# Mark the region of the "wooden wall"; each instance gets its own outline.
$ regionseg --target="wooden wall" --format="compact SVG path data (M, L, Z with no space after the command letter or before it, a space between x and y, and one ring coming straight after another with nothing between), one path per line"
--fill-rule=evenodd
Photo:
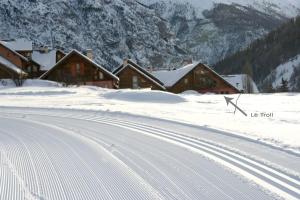
M10 70L5 67L1 65L0 66L0 79L10 79L17 78L19 75L15 72L11 70Z
M0 56L1 56L5 58L11 62L12 63L21 68L25 66L28 63L24 63L20 57L11 51L1 44L0 45Z
M129 67L127 67L121 71L118 75L119 79L120 77L119 88L124 89L129 88L133 89L144 88L150 88L153 90L162 90L162 88L158 86L147 78L133 69ZM136 76L138 80L138 88L133 88L133 76Z
M191 71L171 88L168 88L169 91L175 93L181 93L188 90L192 90L197 91L200 93L207 93L228 94L234 94L239 92L239 91L228 84L221 78L210 71L204 66L203 65L199 65Z
M117 81L115 80L103 70L99 69L101 68L96 67L84 59L80 56L75 54L73 54L54 68L55 69L51 70L47 76L42 79L45 79L60 82L73 85L85 85L106 86L109 88L113 88L116 83L117 85ZM100 72L102 72L103 76L101 80L99 73ZM77 65L81 66L79 71L77 71Z

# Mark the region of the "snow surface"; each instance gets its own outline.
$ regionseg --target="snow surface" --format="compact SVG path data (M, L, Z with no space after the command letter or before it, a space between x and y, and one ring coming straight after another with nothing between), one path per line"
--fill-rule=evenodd
M19 67L12 63L8 60L1 56L0 57L0 64L1 64L14 71L16 71L14 72L21 74L19 73L24 73L24 74L26 73L22 71Z
M299 132L300 124L300 94L296 93L276 94L243 94L239 99L238 104L249 116L245 117L238 112L234 115L234 109L231 105L227 106L223 95L203 95L190 93L178 95L158 91L144 90L112 90L93 87L73 87L69 88L59 87L34 87L6 88L2 87L0 90L0 106L23 107L57 108L72 109L97 110L115 112L120 112L171 120L195 125L208 127L247 137L284 148L290 148L296 151L300 151L300 136ZM265 117L251 117L251 115L256 113L260 114L262 112L271 112L275 115L271 118ZM230 95L235 101L238 95Z
M215 144L195 139L156 127L141 125L135 122L129 122L107 117L101 114L84 112L69 112L65 110L42 111L27 113L30 109L20 110L13 114L14 109L8 109L9 113L0 112L0 171L1 177L0 186L1 190L0 199L28 199L32 200L43 199L117 199L139 200L144 199L194 199L217 200L232 199L249 200L249 196L266 200L286 199L293 200L299 196L299 181L294 177L280 172L264 163L258 162L250 157L237 153L231 149L223 148ZM281 157L284 153L277 151ZM272 154L275 158L278 154Z
M0 42L9 48L12 49L16 51L32 51L33 49L32 41L29 41L23 38L19 38L21 39L18 39L10 41L2 41Z
M221 75L222 79L223 78L233 86L237 88L240 91L247 91L247 86L245 80L246 78L247 80L247 75L243 74L239 74L235 75ZM259 93L259 91L256 84L255 83L252 78L249 77L253 88L253 92L255 93Z
M47 53L38 51L33 51L32 58L35 62L39 63L42 67L41 69L43 70L47 70L47 71L51 69L56 63L56 50L51 50Z
M26 79L24 83L23 84L23 89L27 87L32 87L30 86L37 87L35 86L42 87L61 87L62 85L56 82L46 80L32 79ZM12 79L0 79L0 89L15 88L16 86Z

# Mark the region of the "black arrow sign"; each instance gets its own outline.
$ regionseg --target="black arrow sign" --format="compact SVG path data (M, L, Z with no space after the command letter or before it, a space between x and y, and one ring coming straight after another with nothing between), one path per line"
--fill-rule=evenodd
M244 115L247 117L247 113L245 112L235 104L231 101L235 98L232 98L224 96L225 99L228 107L229 103L231 104Z

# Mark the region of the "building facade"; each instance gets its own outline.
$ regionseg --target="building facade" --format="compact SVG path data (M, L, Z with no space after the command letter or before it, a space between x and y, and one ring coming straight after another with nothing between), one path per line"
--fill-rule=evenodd
M181 93L185 91L191 90L196 91L200 93L204 93L227 94L231 94L240 93L240 91L229 83L214 71L206 65L199 63L193 63L195 64L190 64L178 69L167 71L168 70L154 71L152 74L157 78L162 81L169 92L176 93Z
M89 58L76 50L72 50L69 54L65 55L60 61L55 64L55 66L41 76L40 79L49 80L67 84L65 85L89 85L102 87L107 88L118 88L119 78L101 66L99 65Z
M140 66L131 60L125 59L121 66L114 70L113 73L120 78L119 87L121 89L129 89L127 88L134 89L150 88L153 90L166 90L166 88L164 87L162 82L155 77Z

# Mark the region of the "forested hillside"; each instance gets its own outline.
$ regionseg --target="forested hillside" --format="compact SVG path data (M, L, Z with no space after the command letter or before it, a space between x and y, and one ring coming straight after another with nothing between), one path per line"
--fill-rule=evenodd
M263 39L259 39L253 42L248 48L233 55L217 63L214 67L218 72L223 74L246 73L252 76L262 90L265 91L269 90L276 85L272 84L279 81L275 78L287 79L289 84L290 90L297 91L300 89L300 62L293 62L300 53L300 17L292 19L281 27L271 32L265 37ZM283 74L289 74L287 76ZM281 69L281 71L277 70Z

